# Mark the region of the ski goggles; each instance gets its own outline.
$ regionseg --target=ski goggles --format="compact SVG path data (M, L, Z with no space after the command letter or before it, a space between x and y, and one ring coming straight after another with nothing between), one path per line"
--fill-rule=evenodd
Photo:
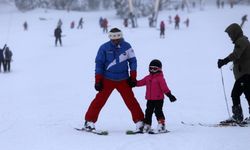
M161 69L161 68L157 66L149 66L149 71L154 73L162 70Z

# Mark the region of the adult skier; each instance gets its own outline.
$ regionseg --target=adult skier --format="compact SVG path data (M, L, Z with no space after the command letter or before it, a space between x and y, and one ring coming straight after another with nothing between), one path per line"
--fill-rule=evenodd
M116 28L110 29L109 35L110 41L107 42L100 46L95 61L96 65L95 70L95 88L98 92L93 100L90 105L85 115L85 120L84 129L90 131L95 130L95 123L97 120L100 112L102 108L105 104L108 98L115 88L121 95L126 105L131 112L134 123L136 123L136 131L143 131L143 123L144 115L140 106L136 99L132 90L132 87L135 87L136 83L137 69L137 62L134 51L130 44L123 39L123 35L120 29Z
M61 33L62 33L61 26L56 26L58 27L54 30L55 41L55 45L56 47L59 40L60 46L62 46Z
M233 87L231 95L233 104L232 109L233 116L228 119L224 121L221 122L223 123L233 123L231 122L241 123L243 120L243 114L240 100L240 96L244 93L246 98L248 102L249 110L249 114L250 112L250 43L248 39L244 34L243 36L243 32L241 28L238 24L234 23L227 27L225 31L231 39L234 45L234 49L233 52L223 59L219 59L217 63L219 68L231 61L233 62L233 72L236 80ZM250 123L250 116L245 119L246 122Z
M6 47L6 43L3 48L4 49L0 49L0 73L1 71L1 67L2 65L4 69L4 73L6 70L4 62L4 50Z
M11 65L12 55L13 55L11 49L10 51L9 47L6 47L4 51L4 57L5 55L4 62L4 63L6 71L10 72Z

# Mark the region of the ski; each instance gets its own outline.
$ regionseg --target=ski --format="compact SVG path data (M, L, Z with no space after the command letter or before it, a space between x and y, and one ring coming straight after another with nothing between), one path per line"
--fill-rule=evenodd
M128 130L127 129L126 134L129 135L142 134L144 133L141 131Z
M160 134L169 133L171 131L167 130L161 131L154 130L152 130L147 133L149 134Z
M211 127L248 127L248 124L236 123L237 122L225 123L216 123L214 124L210 123L212 124L206 123L187 123L183 121L181 121L182 124L192 126L196 126Z
M95 134L100 135L108 135L108 131L100 130L87 130L84 128L73 128L78 131L82 131Z

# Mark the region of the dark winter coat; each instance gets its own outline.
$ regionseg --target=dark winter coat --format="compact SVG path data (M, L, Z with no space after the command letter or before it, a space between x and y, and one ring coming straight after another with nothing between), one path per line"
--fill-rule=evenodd
M235 46L233 52L227 57L231 62L232 60L234 65L233 69L234 75L236 80L243 76L243 75L248 74L250 75L250 43L247 37L243 35L243 32L241 28L238 24L234 23L235 24L232 24L226 28L225 32L229 33L228 34Z
M61 35L62 31L60 27L57 27L54 32L54 36L57 37L61 37Z
M3 51L4 50L0 49L0 61L3 61L4 60L4 56Z
M13 56L12 51L9 50L9 48L6 48L5 52L4 50L5 60L6 60L10 61L12 58L12 54Z

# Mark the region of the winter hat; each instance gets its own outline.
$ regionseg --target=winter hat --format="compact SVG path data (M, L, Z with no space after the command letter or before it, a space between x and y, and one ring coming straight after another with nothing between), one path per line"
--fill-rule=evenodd
M111 40L121 39L123 36L123 35L120 29L116 28L112 28L109 32L108 35Z
M160 60L156 59L155 59L151 61L149 65L150 66L155 66L161 68L162 68L162 64Z

